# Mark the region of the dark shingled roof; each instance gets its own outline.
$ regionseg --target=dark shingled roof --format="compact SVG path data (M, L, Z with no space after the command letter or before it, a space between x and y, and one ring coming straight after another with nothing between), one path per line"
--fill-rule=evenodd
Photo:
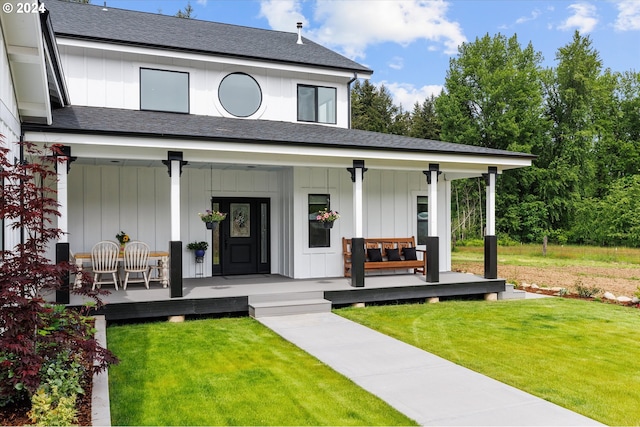
M24 124L24 130L48 132L113 135L142 137L187 139L247 143L261 143L283 145L320 146L337 148L386 149L421 152L479 155L534 159L534 155L468 145L458 144L359 130L312 124L217 117L185 114L93 107L72 106L53 111L53 124L49 126L33 124Z
M302 45L297 44L297 33L267 30L163 15L107 7L106 12L102 6L55 0L46 0L45 5L49 11L56 35L84 39L107 41L122 44L142 46L242 58L258 59L273 62L295 64L369 74L372 70L305 38Z

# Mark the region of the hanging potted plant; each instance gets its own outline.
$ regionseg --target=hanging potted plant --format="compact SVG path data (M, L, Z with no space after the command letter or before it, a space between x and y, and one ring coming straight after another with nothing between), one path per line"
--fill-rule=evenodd
M324 208L316 213L316 220L322 223L324 228L329 229L333 228L334 221L338 219L340 216L338 212L332 210L328 210L328 208Z
M214 229L217 227L218 223L225 219L228 213L223 213L218 211L206 210L204 214L202 213L198 213L202 221L205 222L207 229Z
M208 248L208 243L205 241L201 241L197 242L192 242L188 244L187 243L186 249L195 251L195 254L196 258L200 258L204 257L205 253L205 252Z

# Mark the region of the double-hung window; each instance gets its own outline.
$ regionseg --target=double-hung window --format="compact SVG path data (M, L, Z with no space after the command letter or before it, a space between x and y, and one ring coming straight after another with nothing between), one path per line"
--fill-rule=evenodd
M334 124L336 123L336 88L328 87L321 87L305 85L298 85L298 121Z
M172 112L183 113L189 113L189 73L144 68L140 68L140 110Z

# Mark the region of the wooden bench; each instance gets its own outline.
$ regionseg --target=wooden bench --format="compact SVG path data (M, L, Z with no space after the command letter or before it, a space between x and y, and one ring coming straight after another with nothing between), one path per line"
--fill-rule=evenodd
M413 269L413 273L421 272L424 275L426 271L426 259L424 250L416 250L423 253L423 259L406 260L402 253L404 248L416 248L414 236L407 238L365 238L365 261L364 265L365 271L407 269ZM351 239L342 238L343 245L344 277L351 277ZM371 261L369 255L369 249L379 249L382 257L382 261ZM389 260L388 249L397 249L400 256L400 260Z

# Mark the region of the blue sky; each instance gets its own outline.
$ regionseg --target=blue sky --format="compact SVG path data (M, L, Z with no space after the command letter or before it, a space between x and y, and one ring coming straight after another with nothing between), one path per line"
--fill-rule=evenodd
M590 37L605 67L617 71L640 71L640 0L453 0L449 1L431 0L190 0L196 19L292 32L296 32L296 22L303 21L303 35L375 70L371 82L385 85L390 91L396 104L410 111L415 102L421 102L432 93L438 94L443 86L450 58L455 57L459 43L473 41L478 37L500 33L508 37L516 33L522 46L530 42L544 57L544 66L554 67L556 51L570 41L575 30ZM107 0L107 6L172 15L187 5L187 1L161 0ZM102 4L104 0L92 0L92 4Z

